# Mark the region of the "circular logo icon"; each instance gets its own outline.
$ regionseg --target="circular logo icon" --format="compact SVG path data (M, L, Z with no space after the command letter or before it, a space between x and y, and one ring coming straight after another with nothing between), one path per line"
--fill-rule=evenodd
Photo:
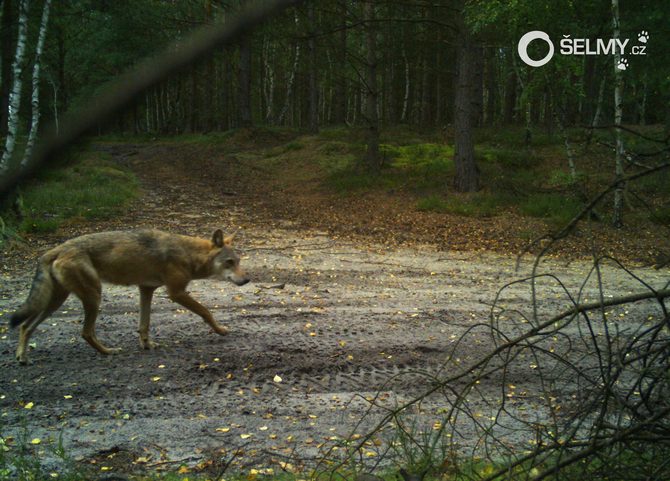
M518 44L518 53L521 59L528 65L534 67L539 67L545 65L553 57L554 51L554 46L549 37L548 34L542 31L530 31L521 37ZM530 58L527 52L528 45L535 40L543 40L549 45L549 51L543 59L539 60L534 60Z

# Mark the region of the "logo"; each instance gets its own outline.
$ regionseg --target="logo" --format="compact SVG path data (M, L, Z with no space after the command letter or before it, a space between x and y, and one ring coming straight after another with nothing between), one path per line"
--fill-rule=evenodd
M646 54L646 48L650 37L648 31L642 30L637 37L637 44L629 47L630 39L622 39L618 38L604 39L574 38L570 35L563 35L559 42L559 48L558 52L562 55L614 55L618 57L616 68L620 70L626 70L629 65L629 60L623 56L628 55L637 56ZM555 54L555 46L548 34L542 31L536 30L524 34L518 42L517 51L523 62L532 67L540 67L548 63ZM547 44L549 51L542 59L534 60L528 54L529 45L535 41L541 41Z
M531 31L522 36L518 44L518 54L523 61L530 66L535 67L539 67L544 65L550 61L554 54L554 46L550 39L548 34L542 31ZM535 40L543 40L549 45L549 51L543 59L535 61L530 58L527 51L529 44Z

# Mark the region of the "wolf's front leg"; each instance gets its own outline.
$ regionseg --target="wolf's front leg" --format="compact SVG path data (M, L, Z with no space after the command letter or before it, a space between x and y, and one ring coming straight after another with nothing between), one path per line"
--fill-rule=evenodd
M218 324L213 318L208 309L194 299L184 290L175 291L168 286L168 291L170 299L178 303L194 313L200 316L217 334L224 335L228 334L228 329L225 327Z
M140 309L139 334L140 346L144 349L154 349L159 345L149 339L150 320L152 296L156 288L154 287L140 286Z

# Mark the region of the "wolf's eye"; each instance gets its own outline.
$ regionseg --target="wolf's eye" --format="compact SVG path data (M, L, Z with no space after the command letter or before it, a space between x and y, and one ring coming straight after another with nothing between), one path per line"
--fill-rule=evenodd
M234 260L230 259L226 259L228 260L225 260L224 265L225 268L230 268L234 267L235 263Z

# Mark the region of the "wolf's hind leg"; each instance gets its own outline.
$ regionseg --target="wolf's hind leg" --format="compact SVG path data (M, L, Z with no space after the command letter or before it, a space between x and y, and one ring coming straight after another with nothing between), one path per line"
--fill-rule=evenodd
M57 310L62 305L70 293L56 284L50 300L45 310L27 319L20 327L19 340L16 353L16 357L20 364L27 364L27 346L30 338L39 324L45 320Z
M95 326L101 299L101 282L95 269L91 264L89 259L81 256L75 256L65 259L60 259L54 262L53 269L56 278L64 287L72 292L81 300L84 310L84 323L81 336L94 348L102 354L111 354L121 350L110 348L103 345L98 339L95 332Z

